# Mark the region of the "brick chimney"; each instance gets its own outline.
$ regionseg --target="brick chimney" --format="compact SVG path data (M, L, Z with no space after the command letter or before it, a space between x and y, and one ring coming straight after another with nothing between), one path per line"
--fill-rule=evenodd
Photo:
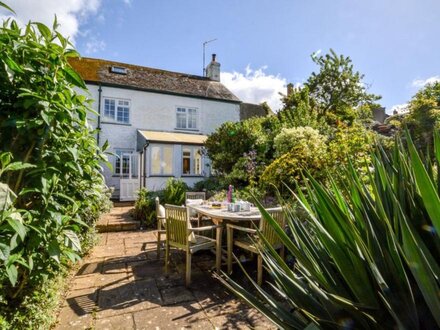
M212 54L212 60L208 65L206 68L206 76L212 80L216 81L220 81L220 63L216 62L216 54Z

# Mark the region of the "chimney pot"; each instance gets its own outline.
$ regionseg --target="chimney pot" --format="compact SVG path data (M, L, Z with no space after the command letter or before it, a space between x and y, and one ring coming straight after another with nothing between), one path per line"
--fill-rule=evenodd
M206 77L207 77L212 80L216 81L220 81L220 63L216 62L216 54L212 54L212 60L208 65L206 68Z

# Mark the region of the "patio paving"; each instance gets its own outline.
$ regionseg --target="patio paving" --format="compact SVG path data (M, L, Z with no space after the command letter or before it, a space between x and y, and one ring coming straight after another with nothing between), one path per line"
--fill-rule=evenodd
M225 289L213 276L210 270L215 265L214 256L208 251L195 254L193 258L193 267L192 285L189 289L184 286L184 253L176 251L172 252L172 262L168 276L164 275L164 258L156 259L156 237L153 231L100 232L100 242L84 260L69 285L70 290L61 308L55 329L228 329L276 329L267 319L254 309L239 300ZM113 210L116 217L118 210Z

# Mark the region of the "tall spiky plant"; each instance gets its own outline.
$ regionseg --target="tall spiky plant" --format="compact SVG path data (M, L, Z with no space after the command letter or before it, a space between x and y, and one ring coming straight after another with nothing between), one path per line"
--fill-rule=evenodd
M352 166L344 170L346 179L341 188L330 177L328 186L321 184L308 175L307 194L291 192L308 215L308 219L300 219L293 207L286 206L287 221L292 235L287 235L260 205L259 206L265 220L273 226L296 262L292 270L261 235L260 251L272 280L269 287L277 293L277 298L266 290L255 285L259 295L252 295L227 276L222 276L221 281L234 292L262 312L279 327L301 329L311 325L320 328L345 327L367 329L382 328L423 329L440 327L440 236L440 135L435 133L435 157L424 157L418 153L409 135L406 135L406 146L398 139L392 153L388 154L379 146L372 156L373 163L368 186Z

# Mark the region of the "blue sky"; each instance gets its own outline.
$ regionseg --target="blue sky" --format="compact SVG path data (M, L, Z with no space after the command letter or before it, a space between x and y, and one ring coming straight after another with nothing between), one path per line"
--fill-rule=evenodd
M302 84L316 67L310 58L311 53L321 50L322 54L332 48L337 52L351 57L356 69L365 74L364 82L371 86L369 90L384 97L381 102L389 112L392 106L405 103L425 82L440 79L440 45L438 37L440 32L440 1L436 0L335 0L331 1L325 0L233 0L213 1L191 0L34 0L5 1L16 9L18 19L25 22L29 19L50 22L56 12L62 25L62 31L72 37L78 50L83 56L103 58L175 71L197 74L202 74L202 42L217 37L215 42L209 43L206 49L208 63L211 53L217 53L222 70L222 81L241 98L255 102L266 99L276 108L279 104L278 92L283 91L288 82Z

